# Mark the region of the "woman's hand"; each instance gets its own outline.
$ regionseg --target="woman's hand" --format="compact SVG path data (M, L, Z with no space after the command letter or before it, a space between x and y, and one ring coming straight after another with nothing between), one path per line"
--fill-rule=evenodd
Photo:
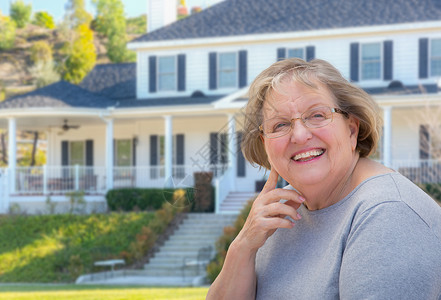
M278 177L278 173L272 168L268 179L260 194L255 200L245 223L241 231L236 239L240 240L242 245L252 251L257 251L274 232L278 228L292 228L295 224L285 217L290 216L294 221L302 218L297 212L298 207L306 200L294 190L280 189L276 188ZM288 200L284 203L279 202L281 199Z

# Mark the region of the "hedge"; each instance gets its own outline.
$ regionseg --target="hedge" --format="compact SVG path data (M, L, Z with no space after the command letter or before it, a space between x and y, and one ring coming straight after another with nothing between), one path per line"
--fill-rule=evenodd
M177 190L181 190L183 189L161 188L122 188L120 189L114 189L107 192L106 197L108 207L110 211L137 211L135 210L148 211L157 210L166 202L173 204L175 200L173 200L173 195ZM210 202L208 206L207 205L201 206L200 203L196 203L195 194L195 188L190 188L184 189L185 195L184 205L186 205L191 212L210 212L214 211L214 189L211 185L211 192L209 192Z

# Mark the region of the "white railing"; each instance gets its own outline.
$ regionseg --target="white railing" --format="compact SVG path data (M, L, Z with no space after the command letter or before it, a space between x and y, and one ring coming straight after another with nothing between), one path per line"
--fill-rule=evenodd
M427 160L414 160L410 161L406 160L397 160L393 161L392 168L408 178L415 183L419 184L422 183L441 183L441 160L436 160L431 159Z
M23 194L27 195L36 194L61 194L81 190L87 193L104 193L107 191L106 182L106 171L105 167L95 167L77 166L51 166L29 167L17 167L15 174L15 194ZM227 168L226 165L210 165L203 168L189 165L174 165L172 173L172 178L165 178L165 171L164 166L146 166L124 167L114 167L113 172L113 188L135 187L148 188L164 188L171 181L173 187L194 187L194 172L212 172L214 178L222 176Z
M229 192L234 190L235 170L237 169L230 167L223 173L223 175L215 179L215 213L220 213L220 208L222 203L226 198L228 196Z

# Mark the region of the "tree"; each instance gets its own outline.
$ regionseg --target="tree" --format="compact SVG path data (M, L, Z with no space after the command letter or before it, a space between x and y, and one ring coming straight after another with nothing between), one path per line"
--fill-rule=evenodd
M67 40L62 49L65 58L61 64L63 79L76 84L80 82L95 65L96 57L95 47L93 43L93 33L89 26L92 19L91 15L84 9L84 0L69 0L66 6L66 13L64 22L67 32L66 36Z
M31 52L30 58L33 63L36 64L39 62L46 62L52 60L52 50L49 44L45 41L37 41L32 45L30 50Z
M133 61L135 57L134 53L130 52L126 49L127 38L126 31L126 20L124 16L124 7L121 0L93 0L93 2L97 8L96 29L99 33L107 37L107 41L106 45L107 55L112 62L117 62Z
M21 0L17 0L11 4L10 11L10 16L15 22L18 28L23 28L29 23L32 11L32 5L30 4L26 4Z
M44 11L41 11L34 14L34 18L32 22L34 24L38 26L50 29L54 29L55 27L55 23L52 16L48 13Z
M76 32L78 33L78 37L70 44L65 45L63 52L68 55L63 67L63 79L72 83L78 84L92 69L94 67L96 60L96 54L93 42L93 31L85 24L78 26Z
M6 50L10 49L14 46L15 40L16 25L15 24L9 17L5 16L2 15L0 10L0 50Z
M66 11L65 18L65 22L67 22L70 28L73 29L77 28L81 25L85 24L89 27L91 20L92 22L92 16L86 11L85 7L84 0L68 0L65 7Z

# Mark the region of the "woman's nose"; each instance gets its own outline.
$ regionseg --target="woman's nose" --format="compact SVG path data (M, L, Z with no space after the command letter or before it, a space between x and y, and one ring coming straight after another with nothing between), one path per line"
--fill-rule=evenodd
M305 143L308 140L312 137L311 131L310 130L301 119L302 118L296 118L291 120L291 142L301 144Z

